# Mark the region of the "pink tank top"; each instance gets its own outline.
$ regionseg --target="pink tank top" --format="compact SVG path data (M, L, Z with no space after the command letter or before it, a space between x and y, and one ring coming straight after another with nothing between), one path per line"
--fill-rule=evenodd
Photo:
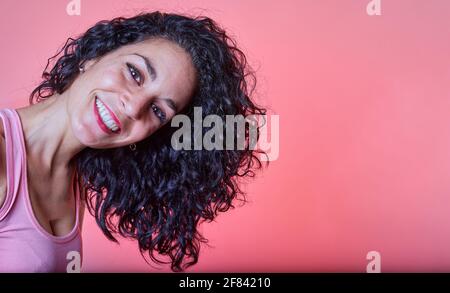
M0 208L0 272L70 272L75 271L81 267L82 257L82 248L81 233L79 225L79 192L76 188L76 219L75 224L71 232L64 236L54 236L41 227L33 212L27 187L26 156L22 126L18 113L13 109L1 109L0 114L0 122L3 121L6 146L7 190L6 198Z

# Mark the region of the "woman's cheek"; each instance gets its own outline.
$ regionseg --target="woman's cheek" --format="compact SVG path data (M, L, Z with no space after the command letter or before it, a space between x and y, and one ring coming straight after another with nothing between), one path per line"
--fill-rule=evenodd
M115 89L119 90L125 86L126 81L124 77L122 72L120 70L114 69L110 68L112 69L105 69L100 75L99 86L102 88Z
M134 135L135 136L137 141L139 141L143 140L147 138L156 130L151 124L151 122L149 118L148 121L142 123L138 123L134 129L135 132Z

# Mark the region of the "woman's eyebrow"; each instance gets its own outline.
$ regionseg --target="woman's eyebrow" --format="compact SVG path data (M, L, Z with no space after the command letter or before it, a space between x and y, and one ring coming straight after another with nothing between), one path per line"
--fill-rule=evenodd
M150 61L147 57L137 53L133 53L132 55L136 55L142 58L143 58L144 62L145 62L148 73L152 80L153 82L156 78L157 76L156 69L155 71L154 67Z

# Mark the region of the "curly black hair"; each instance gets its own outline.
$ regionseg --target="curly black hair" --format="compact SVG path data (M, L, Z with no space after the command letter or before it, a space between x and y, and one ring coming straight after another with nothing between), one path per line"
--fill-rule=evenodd
M234 199L247 202L245 194L239 187L240 179L247 176L254 177L254 170L263 167L257 154L266 155L264 151L251 148L249 144L249 131L245 130L245 149L175 150L171 144L171 137L176 129L166 124L146 139L136 143L136 150L132 151L127 147L104 149L85 148L72 159L88 209L107 238L118 243L113 234L136 239L142 257L146 251L154 262L171 264L172 271L182 271L198 262L200 244L209 242L198 230L198 225L205 221L213 221L218 214L234 207ZM255 89L256 83L255 71L249 65L244 54L237 46L235 41L213 20L204 16L191 17L184 15L156 11L141 13L130 18L122 17L99 21L76 39L69 38L57 54L49 59L42 76L44 80L30 94L30 104L41 101L56 93L62 94L79 75L79 66L88 60L100 57L122 46L143 41L152 38L163 38L174 42L190 54L197 73L197 86L189 104L182 112L193 120L193 107L201 107L203 115L216 114L225 121L227 115L265 115L267 110L256 105L250 98ZM155 256L155 252L170 257L170 261L162 261ZM57 61L48 72L52 59ZM204 134L209 128L203 128Z

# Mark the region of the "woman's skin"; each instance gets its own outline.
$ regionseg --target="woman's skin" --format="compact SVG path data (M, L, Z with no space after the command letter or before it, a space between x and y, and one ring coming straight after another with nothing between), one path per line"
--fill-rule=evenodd
M84 64L85 72L80 74L63 94L55 94L44 101L33 105L17 109L23 126L27 157L28 189L35 215L42 227L51 234L59 236L69 234L75 222L75 207L72 181L75 169L69 161L85 147L98 148L114 148L138 142L148 137L187 105L193 93L196 83L196 72L189 54L177 45L167 40L157 38L121 47L97 60L89 60ZM116 115L120 123L120 133L107 133L99 126L94 113L95 95ZM4 201L6 189L6 181L3 125L0 123L0 207ZM149 61L157 75L151 76L146 65L145 56ZM161 123L160 118L164 118L161 112L165 113L165 121ZM176 105L176 111L170 107L171 103ZM172 99L170 104L164 100Z

